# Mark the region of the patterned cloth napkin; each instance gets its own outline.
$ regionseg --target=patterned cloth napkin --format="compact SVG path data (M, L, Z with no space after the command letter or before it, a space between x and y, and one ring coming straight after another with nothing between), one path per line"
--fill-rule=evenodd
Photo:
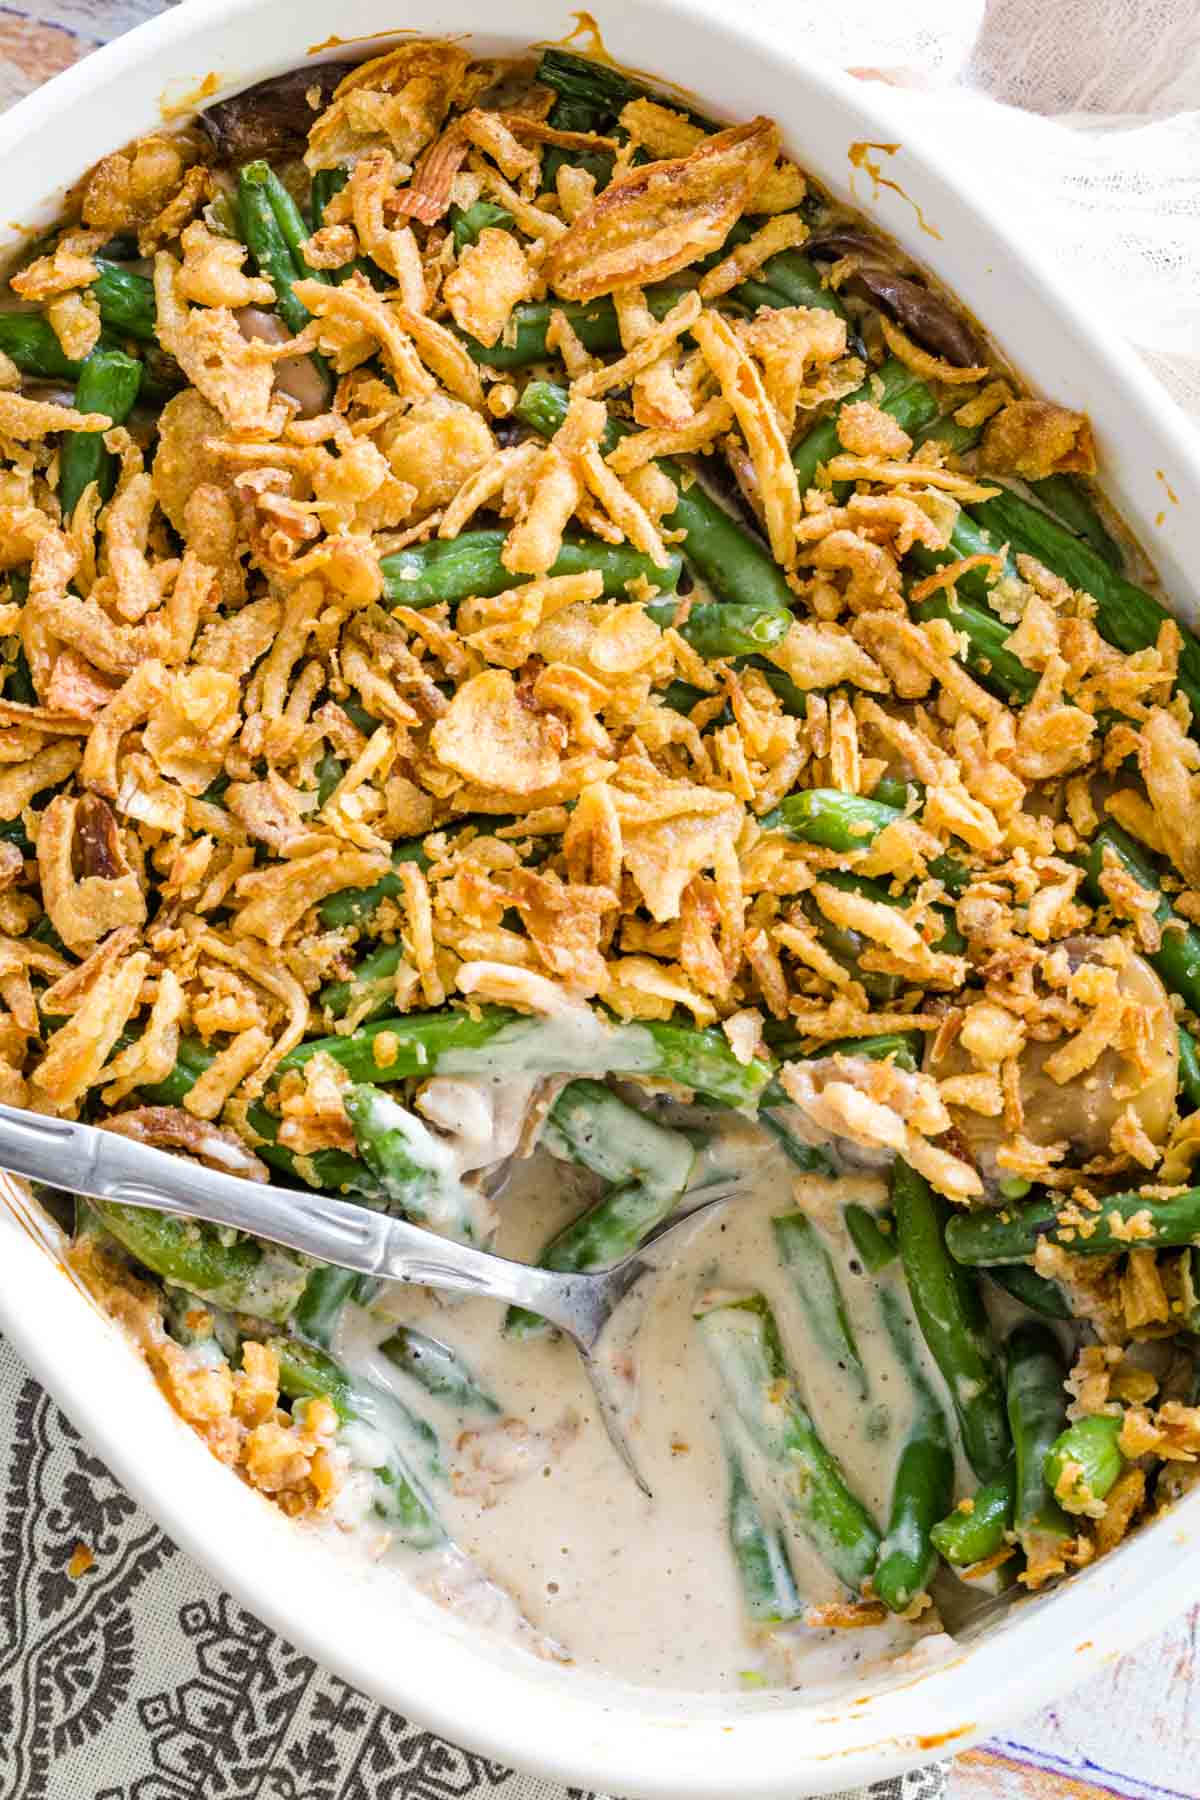
M366 1698L261 1625L178 1549L125 1492L11 1350L0 1339L0 1800L479 1800L502 1789L502 1800L612 1800L528 1777L455 1747ZM847 1800L944 1800L945 1764L838 1797Z

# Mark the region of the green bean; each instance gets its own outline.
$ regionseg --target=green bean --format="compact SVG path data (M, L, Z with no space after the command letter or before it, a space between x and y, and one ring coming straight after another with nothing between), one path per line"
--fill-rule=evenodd
M1002 1548L1012 1523L1015 1501L1015 1468L1011 1461L1003 1475L981 1486L974 1495L969 1506L961 1504L932 1529L932 1541L942 1556L954 1567L972 1566L993 1555Z
M983 425L962 425L949 413L932 420L913 433L914 450L931 441L939 442L947 454L963 455L977 446L983 434Z
M697 653L707 661L747 656L782 642L792 626L793 616L789 610L775 604L766 605L719 601L692 605L679 629L680 634ZM678 609L675 600L652 603L647 609L649 616L662 627L671 625Z
M868 1394L868 1378L846 1310L845 1302L829 1253L815 1224L801 1211L771 1219L772 1228L779 1260L790 1276L814 1339L831 1359L850 1376L862 1399Z
M681 1195L692 1174L696 1158L695 1146L680 1132L662 1125L626 1102L599 1080L579 1079L570 1083L558 1096L543 1125L541 1141L555 1156L576 1162L608 1182L643 1181L649 1187ZM609 1260L617 1260L635 1246L619 1247Z
M378 1346L380 1354L415 1381L428 1393L464 1411L498 1416L501 1409L491 1394L484 1389L456 1351L448 1345L409 1326L400 1326Z
M378 1017L391 1006L394 998L394 977L403 959L403 948L399 943L380 946L363 959L351 977L343 981L328 984L321 992L320 1001L328 1015L337 1019L359 1008L368 998L372 1002L370 1010L361 1015L359 1022Z
M318 782L318 807L323 808L328 802L345 772L345 766L341 760L328 751L321 758L316 770Z
M1097 1501L1102 1501L1117 1481L1126 1463L1118 1444L1124 1422L1123 1415L1098 1414L1083 1417L1062 1430L1045 1453L1043 1466L1044 1480L1067 1513L1091 1513Z
M914 795L918 807L923 803L925 790L921 784L902 780L885 775L879 779L872 791L871 798L895 808L901 812L907 812Z
M828 1151L811 1142L802 1117L793 1106L782 1087L773 1082L764 1095L757 1121L777 1143L794 1167L805 1174L818 1174L833 1177L837 1172L836 1164Z
M1124 560L1121 550L1108 531L1082 479L1073 474L1059 474L1032 481L1029 485L1042 504L1077 536L1082 538L1114 571L1121 573Z
M739 1063L722 1031L654 1021L627 1025L611 1023L597 1013L584 1040L555 1020L524 1016L501 1007L483 1007L473 1013L449 1009L374 1021L351 1034L304 1041L280 1061L278 1074L300 1067L315 1053L331 1056L354 1082L377 1080L395 1081L434 1074L483 1075L516 1073L577 1073L580 1062L588 1069L671 1081L734 1106L754 1108L771 1077L765 1062Z
M280 1121L259 1101L248 1108L247 1123L258 1138L257 1151L266 1162L305 1184L336 1193L344 1192L362 1195L370 1201L381 1197L374 1176L360 1160L336 1149L321 1149L298 1159L277 1140ZM173 1071L161 1082L140 1087L139 1093L148 1104L178 1106L217 1054L194 1038L181 1039ZM122 1048L134 1038L128 1036L118 1040L117 1048Z
M920 1365L908 1316L895 1290L883 1286L878 1297L886 1329L912 1389L913 1410L909 1431L894 1476L887 1532L882 1541L873 1578L874 1591L892 1613L906 1613L925 1592L938 1564L931 1534L949 1505L953 1492L954 1460L947 1418Z
M902 810L866 796L845 793L835 789L809 789L793 793L758 821L764 830L785 830L793 838L844 853L868 848L885 828L906 816ZM969 872L956 856L945 854L931 860L928 870L952 893L959 893L969 882Z
M290 1316L305 1286L309 1268L281 1251L244 1236L227 1243L218 1228L118 1202L96 1201L94 1209L108 1231L139 1262L162 1279L183 1288L219 1308L282 1323Z
M500 204L484 200L478 200L467 209L451 206L448 218L457 254L476 243L483 229L510 229L514 222L513 215Z
M987 1481L999 1474L1012 1448L1005 1418L1002 1383L977 1286L947 1253L945 1235L947 1205L914 1170L897 1157L893 1167L891 1194L901 1259L916 1315L929 1349L946 1382L956 1412L967 1458L980 1478Z
M0 351L9 357L23 373L43 379L76 381L84 362L66 356L49 321L41 314L0 311Z
M789 836L838 852L848 852L867 848L884 829L902 816L896 809L868 797L830 789L808 789L792 794L760 819L762 830L785 830Z
M1109 901L1102 884L1106 850L1112 852L1118 863L1143 888L1160 895L1153 917L1161 932L1160 948L1147 954L1149 960L1169 990L1181 996L1191 1011L1200 1011L1200 932L1175 912L1166 896L1161 894L1158 878L1140 848L1120 827L1105 822L1096 833L1087 847L1084 860L1085 883L1089 896L1096 905Z
M671 681L659 696L663 704L672 710L685 715L690 713L699 703L712 699L713 695L707 691L684 681L677 679Z
M630 100L647 97L667 105L709 133L720 129L711 120L693 111L673 96L667 100L653 89L633 80L615 68L553 47L543 51L537 73L538 84L551 87L562 99L572 101L591 110L597 121L615 117Z
M1022 1304L1045 1317L1055 1319L1069 1319L1072 1315L1069 1305L1058 1284L1040 1275L1028 1264L1014 1263L1009 1265L996 1265L988 1269L989 1278Z
M329 1348L336 1325L346 1304L353 1296L359 1277L354 1271L331 1265L320 1265L313 1269L292 1315L291 1326L299 1335L322 1348Z
M814 1050L804 1049L806 1038L796 1035L794 1024L786 1021L767 1021L764 1034L766 1043L779 1060L812 1060L834 1056L860 1056L875 1061L893 1060L898 1067L912 1073L918 1066L921 1054L921 1035L916 1032L901 1032L827 1041Z
M1135 1191L1102 1196L1094 1213L1071 1203L1061 1216L1049 1197L1038 1197L1023 1206L958 1214L948 1227L947 1242L955 1259L967 1266L985 1267L1031 1258L1041 1239L1083 1255L1113 1255L1135 1249L1171 1249L1200 1243L1200 1188L1191 1188L1163 1200Z
M314 232L320 229L324 223L326 209L332 199L345 188L349 179L349 170L344 165L331 169L318 170L313 176L310 191L310 208L312 213ZM376 288L390 288L393 284L369 258L360 257L352 259L338 268L324 272L327 279L334 285L342 285L356 273L363 273Z
M757 281L744 283L734 293L739 298L749 298L746 289L764 289L774 297L772 302L759 301L779 307L800 306L830 311L845 321L849 317L837 292L826 282L816 264L798 250L786 250L778 253L762 265Z
M1016 1458L1014 1529L1027 1558L1035 1567L1054 1557L1056 1549L1072 1535L1070 1523L1047 1483L1044 1466L1048 1453L1067 1423L1066 1371L1056 1337L1048 1327L1033 1323L1020 1324L1007 1339L1007 1408Z
M399 875L387 874L368 887L342 890L326 897L318 906L318 915L323 925L331 929L364 924L385 900L402 895L403 888ZM423 870L429 864L421 839L412 839L392 846L391 859L394 868L411 861Z
M1180 1025L1177 1029L1179 1048L1179 1067L1178 1071L1179 1087L1177 1102L1180 1112L1191 1112L1200 1106L1200 1049L1191 1033Z
M843 1209L843 1219L854 1248L869 1273L876 1274L893 1262L899 1254L894 1215L887 1213L877 1214L856 1203L849 1203Z
M760 1293L742 1297L720 1298L697 1315L698 1328L726 1394L746 1432L777 1473L788 1510L821 1558L853 1593L858 1594L875 1566L881 1535L865 1506L851 1490L838 1463L826 1447L801 1400L769 1304Z
M679 497L675 510L662 521L668 530L687 532L683 544L684 558L697 576L709 585L718 598L788 610L795 599L784 576L764 544L744 529L679 463L661 458L658 465L674 481ZM568 401L566 390L545 382L529 382L512 415L544 436L553 436L565 419ZM631 427L610 418L610 435L603 446L607 450Z
M302 248L311 233L295 199L266 162L253 162L239 172L239 207L241 203L241 182L243 177L261 189L269 203L281 235L291 255L297 275L330 285L330 273L312 267L303 256Z
M269 1340L279 1362L279 1389L291 1400L307 1400L321 1396L328 1398L344 1427L362 1423L372 1428L365 1440L356 1440L355 1449L359 1456L379 1459L368 1462L378 1481L374 1509L392 1525L401 1541L416 1549L433 1548L445 1541L445 1532L424 1489L422 1476L441 1475L436 1437L431 1428L385 1391L354 1379L322 1350L288 1337ZM415 1460L424 1465L419 1476L412 1466Z
M1051 518L1007 490L1001 495L972 507L973 518L999 542L1009 542L1012 553L1027 552L1078 589L1082 589L1098 602L1094 622L1102 637L1128 655L1155 645L1164 622L1175 622L1171 614L1158 600L1125 579L1098 552ZM1187 698L1195 721L1200 721L1200 642L1182 626L1177 685Z
M468 1190L454 1172L449 1154L440 1139L413 1113L401 1106L394 1098L372 1084L359 1082L346 1087L341 1098L361 1157L376 1178L381 1192L404 1216L464 1242L478 1236L478 1225Z
M800 1617L804 1609L796 1587L783 1535L776 1524L767 1520L747 1479L741 1457L727 1435L725 1445L727 1480L727 1532L739 1577L746 1613L755 1626L775 1625Z
M269 280L275 292L275 306L280 317L291 332L298 335L310 321L312 315L295 294L294 285L302 276L276 214L268 186L271 176L269 165L261 160L245 164L238 172L238 213L244 237L259 272Z
M561 1231L541 1250L538 1265L563 1272L585 1272L612 1266L638 1248L652 1230L674 1211L692 1173L697 1153L689 1139L647 1117L597 1080L578 1080L569 1084L557 1098L542 1128L541 1142L557 1157L575 1161L611 1185L601 1199ZM507 1335L527 1337L547 1330L539 1315L514 1307L507 1314L504 1328Z
M471 597L488 598L524 583L529 577L510 573L500 558L507 533L500 530L465 531L453 540L437 540L397 552L380 560L386 601L419 609ZM628 583L645 580L665 593L675 592L683 560L672 551L667 564L661 568L648 556L626 544L611 545L597 539L567 537L548 575L559 576L598 571L603 576L605 598L627 598Z
M960 657L969 671L987 688L1014 706L1024 704L1033 694L1041 680L1038 672L1027 667L1006 646L1011 630L991 611L942 593L913 608L913 616L922 623L935 619L947 620L965 641Z
M99 273L89 290L97 302L103 326L118 334L152 342L156 341L156 308L153 284L148 278L127 269L120 264L97 258L96 263Z
M98 345L83 363L76 388L74 407L82 413L104 413L114 426L124 424L136 400L142 377L142 364L121 351ZM72 432L64 435L59 454L59 499L64 521L69 521L82 494L93 481L97 484L101 501L110 499L116 480L116 460L103 444L103 432Z
M905 431L913 432L937 414L937 403L930 388L895 358L888 358L878 369L873 370L861 386L842 401L834 412L816 423L792 450L791 458L801 492L815 485L820 467L843 450L837 430L837 417L841 407L867 400L894 418ZM836 484L835 495L844 494L849 484Z

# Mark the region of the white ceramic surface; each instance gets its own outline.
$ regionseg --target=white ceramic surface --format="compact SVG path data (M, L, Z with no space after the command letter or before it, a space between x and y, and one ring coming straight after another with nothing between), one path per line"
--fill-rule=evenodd
M1200 1594L1200 1494L1055 1595L1027 1602L946 1663L868 1679L837 1694L729 1697L665 1695L536 1662L473 1633L389 1576L319 1544L228 1474L174 1416L127 1345L65 1274L43 1218L0 1177L0 1324L103 1457L177 1540L270 1625L349 1680L417 1721L494 1758L584 1787L659 1800L794 1800L877 1779L969 1741L1079 1681ZM1109 489L1137 528L1185 617L1196 613L1185 570L1200 568L1200 443L1131 354L1097 334L1090 313L1039 269L1018 240L1017 223L988 217L988 194L967 192L889 116L887 91L808 64L783 0L732 9L722 0L619 0L598 15L606 46L617 59L679 83L731 118L765 112L780 120L792 151L917 255L972 307L1034 386L1092 413ZM10 232L45 222L82 168L198 95L227 92L316 56L367 54L404 30L464 34L482 52L566 35L578 16L534 0L255 0L191 0L86 59L0 118L0 157ZM849 160L853 146L900 146L871 151L903 193L876 184Z

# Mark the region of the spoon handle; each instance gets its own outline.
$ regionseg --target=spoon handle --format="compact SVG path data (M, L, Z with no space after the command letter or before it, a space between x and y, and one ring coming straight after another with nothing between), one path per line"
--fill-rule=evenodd
M317 1260L395 1281L490 1298L528 1308L577 1338L595 1328L595 1278L560 1274L514 1262L365 1207L310 1191L284 1189L243 1179L91 1126L0 1105L0 1168L71 1192L235 1228L290 1248Z

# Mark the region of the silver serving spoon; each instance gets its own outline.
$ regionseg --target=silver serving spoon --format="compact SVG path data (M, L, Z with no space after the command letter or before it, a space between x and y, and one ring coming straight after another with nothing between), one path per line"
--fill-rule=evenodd
M0 1105L0 1169L89 1197L143 1207L248 1232L321 1261L397 1282L493 1299L533 1311L572 1340L584 1363L608 1436L640 1489L651 1492L638 1470L596 1350L616 1310L655 1265L645 1255L737 1190L737 1182L717 1183L695 1190L695 1205L661 1225L638 1250L606 1270L592 1273L562 1273L514 1262L368 1208L306 1190L284 1189L227 1174L99 1128Z

